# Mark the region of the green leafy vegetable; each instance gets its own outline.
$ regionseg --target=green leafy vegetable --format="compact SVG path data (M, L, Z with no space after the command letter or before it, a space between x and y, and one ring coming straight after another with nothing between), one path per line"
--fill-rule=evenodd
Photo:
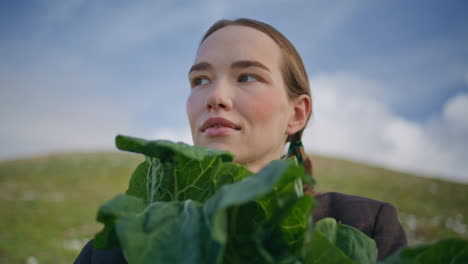
M175 144L168 141L148 141L131 137L117 136L116 140L116 144L119 149L147 155L146 156L146 161L138 166L131 179L127 193L144 199L148 202L161 201L184 200L190 199L198 201L203 201L210 197L220 186L238 179L234 178L226 177L226 173L235 170L237 177L244 177L250 174L244 167L232 163L233 157L230 153L208 149L203 147L192 147L182 143Z
M151 141L118 135L115 142L119 149L142 154L147 157L133 172L126 193L118 196L101 206L96 219L104 224L103 230L96 235L93 243L96 248L120 247L130 264L162 263L295 263L375 263L377 255L375 242L355 228L337 223L334 219L326 218L312 226L311 213L315 203L314 197L302 194L302 182L312 183L311 179L294 160L273 161L255 175L234 161L231 153L166 141ZM401 251L384 263L436 263L428 260L441 259L466 259L466 241L449 241L444 244ZM410 262L416 259L427 262ZM457 255L452 258L448 254Z
M431 245L422 245L403 249L391 256L381 263L386 264L437 264L442 263L459 264L468 263L468 241L461 239L447 239L435 243Z
M377 249L374 241L358 230L350 226L339 224L332 218L325 218L316 223L309 244L309 256L306 263L360 263L364 264L369 263L375 263L377 258Z
M288 225L292 220L284 217L274 220L272 226L268 220L272 219L271 212L289 211L295 208L295 204L302 207L306 206L308 210L300 210L308 215L312 207L312 197L299 197L295 192L291 192L296 178L300 176L301 169L292 162L277 162L272 163L259 173L236 183L221 187L219 191L203 204L192 200L147 203L142 199L128 195L120 195L100 208L100 215L107 216L98 218L108 224L107 218L116 223L115 228L121 246L130 263L149 263L155 260L159 260L163 263L186 263L219 263L223 258L223 254L230 236L236 237L238 232L229 234L227 226L232 223L231 228L235 228L238 214L231 214L228 218L228 210L232 209L237 212L244 211L250 215L250 226L257 226L251 231L258 232L244 240L263 250L264 245L269 245L268 235L275 232L279 233L283 232L288 235L290 239L284 239L281 246L288 250L289 241L293 244L302 237L307 226L308 217L302 216L298 220L299 226ZM230 247L227 254L235 257L240 260L246 258L250 260L255 257L260 261L267 263L268 258L274 259L284 257L278 254L270 255L262 254L249 248L250 254L243 255L234 247ZM180 254L179 245L185 250L193 248L191 255ZM137 205L134 209L123 212L126 207L133 204ZM170 251L165 249L168 245L176 243ZM159 249L153 251L147 248ZM254 201L260 197L260 201Z

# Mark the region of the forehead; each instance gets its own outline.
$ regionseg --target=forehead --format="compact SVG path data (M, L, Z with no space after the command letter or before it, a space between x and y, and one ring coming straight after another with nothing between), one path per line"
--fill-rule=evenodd
M195 63L204 62L215 64L215 66L221 66L221 64L229 64L234 61L243 60L255 60L260 62L268 67L272 70L279 71L279 66L281 62L281 51L276 42L264 33L256 29L244 26L227 26L216 31L203 41L197 52Z

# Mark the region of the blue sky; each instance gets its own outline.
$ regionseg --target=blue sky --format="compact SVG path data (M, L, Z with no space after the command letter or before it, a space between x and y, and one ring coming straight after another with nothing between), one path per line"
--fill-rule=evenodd
M0 159L5 159L61 151L112 149L115 134L120 133L149 138L164 138L191 142L185 110L185 100L189 92L187 72L193 62L198 43L205 30L218 19L248 17L269 23L286 35L301 53L310 77L314 104L314 116L304 136L304 143L310 152L368 162L391 168L468 182L468 28L468 4L464 1L190 1L74 1L1 1L0 6L0 116L2 125L0 132Z

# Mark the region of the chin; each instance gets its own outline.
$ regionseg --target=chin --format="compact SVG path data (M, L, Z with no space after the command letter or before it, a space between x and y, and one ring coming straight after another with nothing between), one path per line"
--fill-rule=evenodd
M234 149L232 145L224 142L204 142L201 144L194 144L210 148L216 150L224 151L228 151L232 153L234 153Z
M233 152L233 150L232 146L228 145L228 144L216 142L217 143L211 143L206 145L206 147L211 148L217 150L224 151L228 151Z

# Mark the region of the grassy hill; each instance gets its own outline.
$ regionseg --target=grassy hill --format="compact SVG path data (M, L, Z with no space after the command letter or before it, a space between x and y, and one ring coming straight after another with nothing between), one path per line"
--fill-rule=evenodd
M94 219L98 206L116 195L125 191L131 173L143 157L138 155L122 153L90 153L88 154L70 154L46 156L22 160L0 162L0 263L72 263L82 247L101 227ZM412 175L346 161L314 156L315 176L318 182L317 192L335 191L364 196L389 202L398 207L400 219L412 244L431 241L449 237L468 237L468 185L454 183Z

